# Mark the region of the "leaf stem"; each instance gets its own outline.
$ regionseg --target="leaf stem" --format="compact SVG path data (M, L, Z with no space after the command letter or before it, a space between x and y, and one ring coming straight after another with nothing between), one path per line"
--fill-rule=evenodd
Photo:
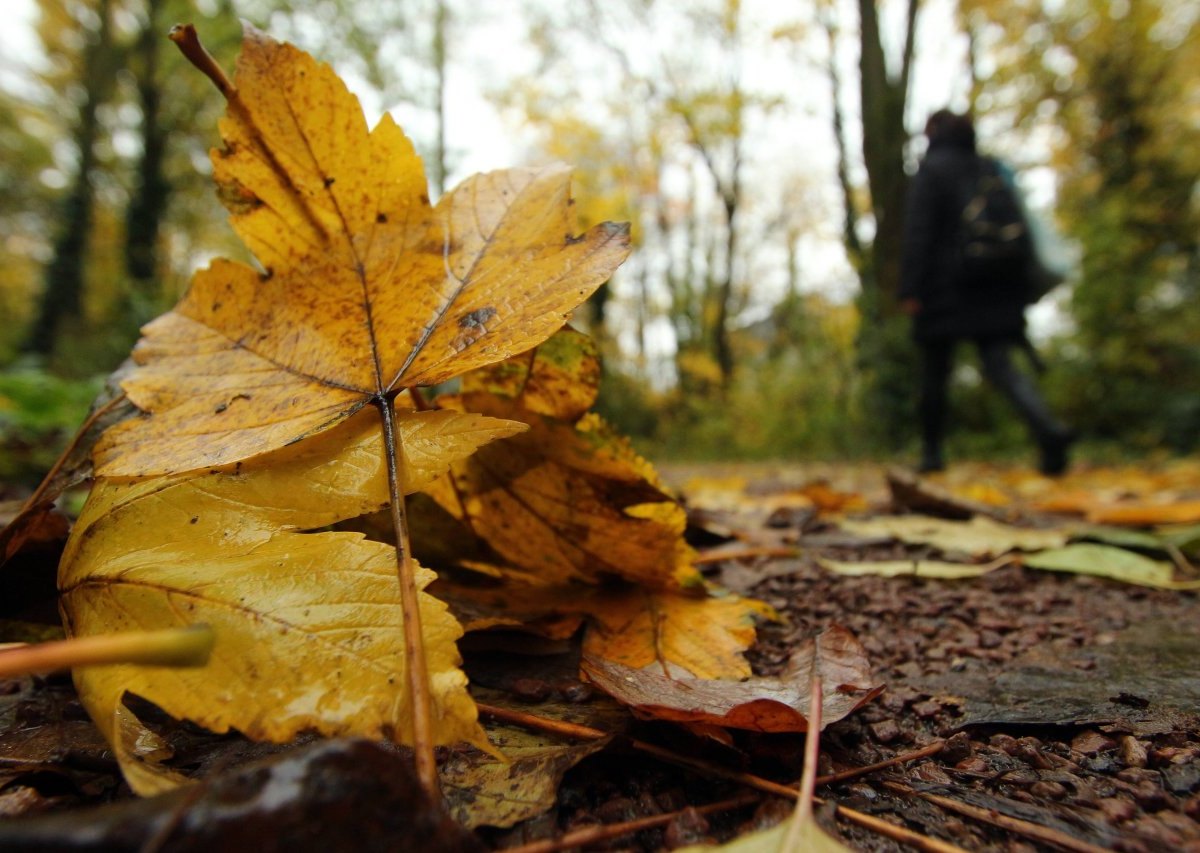
M804 762L795 809L780 849L787 851L799 850L804 824L812 818L812 808L816 784L822 716L822 684L817 660L814 651L813 670L808 727L804 752Z
M373 401L380 412L383 424L384 452L386 462L391 514L396 542L397 567L405 644L405 659L412 718L412 743L415 755L417 775L426 791L434 801L440 801L440 794L432 733L430 688L415 576L415 565L411 555L410 540L402 486L401 458L398 452L393 408L390 399L379 395Z
M46 672L75 667L126 663L148 665L186 667L198 667L207 664L215 639L213 631L206 624L187 627L154 631L141 631L81 637L32 645L26 645L0 650L0 678Z
M202 45L194 24L175 24L169 32L168 38L175 43L181 52L193 65L210 79L227 100L236 90L234 85L217 62Z

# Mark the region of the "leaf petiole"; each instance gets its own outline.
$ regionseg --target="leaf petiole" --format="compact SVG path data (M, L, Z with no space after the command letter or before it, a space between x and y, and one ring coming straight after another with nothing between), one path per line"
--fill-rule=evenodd
M215 640L215 633L206 625L194 625L189 627L154 631L142 631L82 637L33 645L23 645L0 650L0 678L87 666L125 664L182 667L202 667L208 662Z
M412 715L412 740L418 777L429 796L435 799L439 796L437 769L434 753L431 714L431 698L418 598L402 484L392 401L383 395L373 399L382 419L391 515L396 542L396 551L405 647L406 668Z

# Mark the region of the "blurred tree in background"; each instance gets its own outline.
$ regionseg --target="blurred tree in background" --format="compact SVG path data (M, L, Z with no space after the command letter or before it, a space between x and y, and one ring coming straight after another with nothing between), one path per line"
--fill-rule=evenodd
M1189 0L958 0L958 32L926 45L918 34L925 15L948 27L950 0L828 0L786 8L760 0L617 0L560 4L531 0L481 10L460 0L316 0L36 0L37 55L6 63L0 99L0 311L0 455L28 455L30 473L77 419L94 381L125 357L140 325L175 302L193 270L215 255L243 255L211 187L208 156L223 103L164 36L176 21L196 21L210 52L232 69L243 17L331 62L363 96L368 115L394 110L426 160L433 196L463 176L463 160L489 143L455 107L453 83L483 77L481 53L494 64L486 93L511 129L510 145L529 161L564 160L576 165L579 222L631 220L638 250L581 319L602 342L607 363L601 408L651 449L686 455L866 455L896 452L911 436L911 349L894 301L911 134L925 123L912 92L923 67L936 68L937 107L968 92L984 140L1026 170L1038 169L1042 198L1053 196L1059 227L1080 247L1080 274L1063 292L1054 325L1051 389L1088 437L1130 450L1195 449L1200 433L1200 292L1200 74L1200 14ZM1020 438L969 367L961 371L958 400L966 446L994 451ZM947 37L963 47L962 68L946 73Z

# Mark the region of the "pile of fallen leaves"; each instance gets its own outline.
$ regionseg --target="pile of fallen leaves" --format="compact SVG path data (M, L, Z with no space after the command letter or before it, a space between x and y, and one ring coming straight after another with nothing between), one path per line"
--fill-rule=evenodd
M464 634L517 633L549 644L580 638L579 675L639 713L708 731L805 732L811 686L825 684L824 720L838 719L875 694L861 650L846 632L828 631L800 661L803 678L753 678L745 653L771 608L705 583L684 536L687 516L647 463L590 410L600 371L592 342L564 325L570 311L606 280L629 251L628 227L604 223L576 236L565 168L515 169L470 178L432 206L414 147L387 115L369 131L358 103L328 66L248 28L235 81L227 79L187 26L172 36L229 102L213 167L219 193L258 267L219 259L197 274L179 306L149 324L108 400L97 406L75 445L3 535L6 558L46 534L56 497L83 472L94 481L58 565L58 602L70 649L102 636L162 637L165 629L205 626L212 643L203 666L169 666L140 652L121 659L77 658L74 687L135 793L167 793L190 781L167 735L148 718L186 721L215 734L235 731L252 740L285 743L305 734L366 736L412 747L419 782L431 802L456 783L475 800L515 771L503 739L480 726L480 702L469 692L459 644ZM509 795L503 814L459 802L455 813L466 826L510 824L546 808L542 801L515 811ZM474 747L468 758L438 761L434 747ZM427 394L453 378L456 391Z
M92 843L110 849L210 849L236 839L273 849L512 846L549 850L633 836L650 848L741 837L746 849L840 849L813 818L814 785L830 793L820 820L869 847L898 841L940 851L1014 835L1070 848L1071 834L1031 813L987 820L996 803L952 808L931 765L986 776L987 762L946 708L978 726L987 664L1014 661L1038 626L965 612L958 620L974 638L943 639L940 611L911 601L883 631L890 597L924 589L933 598L1041 572L1031 589L1073 573L1159 590L1160 604L1194 601L1200 510L1188 471L1106 489L1096 482L973 476L932 484L895 472L884 495L808 477L796 486L687 481L688 505L592 409L601 370L593 342L564 322L628 254L627 228L605 223L576 236L565 169L516 169L473 177L432 205L414 148L388 116L368 131L357 101L326 65L248 29L235 81L228 80L185 27L173 37L229 101L213 169L221 197L259 266L219 260L198 273L181 304L153 323L62 461L0 536L9 575L45 573L46 552L67 530L54 500L86 476L92 487L58 562L57 601L70 640L207 626L213 644L205 666L148 665L138 655L75 668L72 685L28 677L0 682L0 813L19 816L85 801L120 800L106 809L0 823L0 840L21 848ZM1121 751L1127 766L1196 767L1195 715L1157 724L1174 739L1144 746L1134 733L1097 729L1088 749ZM881 804L900 798L981 821L983 836ZM929 659L983 682L974 698L952 697L948 672L922 669L925 637ZM1067 766L1040 757L1036 781L1045 797L1067 790ZM1114 726L1097 713L1061 710L1032 724ZM1152 792L1185 800L1198 781L1182 769ZM124 801L112 770L147 801ZM1004 699L987 692L992 722L1003 720ZM883 750L856 749L864 728ZM819 730L835 747L818 760Z

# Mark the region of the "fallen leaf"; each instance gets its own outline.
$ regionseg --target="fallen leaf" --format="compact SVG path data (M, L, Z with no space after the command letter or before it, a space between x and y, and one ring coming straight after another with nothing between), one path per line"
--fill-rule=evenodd
M21 508L0 531L0 567L23 550L48 546L66 539L70 526L68 519L58 511L53 500L41 500Z
M789 836L792 824L786 819L772 828L743 835L723 845L699 845L677 848L676 853L851 853L851 849L822 830L815 820L810 817L802 822L794 835Z
M355 734L404 740L410 737L401 612L393 548L352 533L308 532L385 505L390 497L374 413L364 412L315 439L218 471L129 482L99 480L86 504L60 566L61 607L69 634L76 636L131 629L145 630L206 622L218 636L209 666L197 671L114 665L75 671L81 701L113 747L131 786L141 794L163 789L177 781L134 752L131 744L145 732L121 703L126 691L150 700L174 717L191 720L217 733L235 728L251 738L284 741L309 728L328 735ZM462 631L442 603L423 593L420 598L424 643L429 661L438 743L472 742L485 746L454 643ZM448 412L398 413L409 491L421 488L458 456L469 454L482 444L520 431L522 425ZM418 569L418 586L426 586L433 573Z
M437 397L438 406L455 411L469 411L530 424L530 432L505 443L504 449L484 449L453 467L451 474L424 490L461 528L456 541L475 551L474 539L495 555L490 572L531 585L558 586L576 582L593 584L608 578L620 578L649 588L698 588L702 579L693 564L694 553L683 538L687 514L667 492L652 467L597 415L584 413L594 398L599 363L593 342L576 332L566 329L533 351L462 376L460 394ZM414 522L414 551L420 556L426 547Z
M584 637L583 652L586 659L616 664L637 670L656 664L663 668L680 668L692 677L703 679L739 679L751 676L751 667L743 654L755 643L757 621L776 617L772 609L763 603L731 594L716 596L700 596L641 589L631 589L597 596L586 608L592 620Z
M1200 580L1175 580L1173 563L1158 561L1130 551L1107 545L1084 543L1078 543L1028 556L1023 560L1026 566L1037 569L1096 576L1148 587L1179 590L1200 589Z
M1200 500L1167 503L1130 503L1092 507L1087 513L1087 520L1095 524L1141 527L1170 524L1191 524L1200 523Z
M457 581L450 576L441 575L430 590L438 599L446 602L455 616L467 632L478 632L496 628L512 628L554 639L564 639L574 634L581 625L593 597L599 594L598 589L578 585L549 587L509 582L470 583Z
M814 661L824 690L823 721L826 725L843 718L882 691L882 687L871 680L870 667L862 647L847 629L834 625L794 651L789 671L779 678L760 677L739 681L692 678L676 668L666 675L657 663L640 669L584 656L582 670L599 688L630 707L641 717L684 723L701 723L760 732L803 732L808 730L807 714Z
M1140 530L1117 527L1098 526L1081 528L1072 536L1073 540L1095 542L1123 548L1156 552L1165 552L1169 547L1168 542L1163 538L1153 533Z
M1028 552L1060 547L1066 544L1070 533L1061 529L1038 529L1017 527L1001 523L983 516L976 516L964 522L919 515L905 515L856 520L843 520L839 525L845 530L859 536L889 536L906 544L929 545L943 552L962 553L975 558L990 558L1016 550Z
M516 726L492 724L487 727L488 738L504 756L503 760L482 751L456 752L439 769L439 776L450 812L459 824L471 829L481 826L506 828L545 812L554 806L562 776L579 761L607 747L609 738L581 742L527 730Z
M656 662L678 668L698 678L742 678L750 675L750 666L744 655L756 639L756 623L777 617L773 609L761 602L715 589L688 593L631 587L603 588L574 585L552 587L528 586L514 582L486 586L458 584L440 578L431 591L448 605L467 631L507 628L533 632L540 636L562 639L570 636L585 618L588 622L583 641L584 654L638 669Z
M814 732L810 732L805 747L804 767L796 799L796 805L791 818L770 829L745 835L716 849L727 851L741 851L747 853L790 853L797 851L817 853L849 853L849 849L829 835L820 827L813 815L813 803L819 753L819 733L821 729L822 691L820 680L816 679L811 688L812 698L809 715L814 722ZM690 847L685 849L695 853L710 848Z
M247 26L221 134L226 147L213 154L214 176L236 229L263 269L220 259L195 275L187 294L174 310L147 325L134 355L139 367L122 384L131 401L150 416L127 421L106 432L95 451L98 473L108 476L142 476L186 471L248 459L329 428L371 402L377 406L402 388L436 383L529 349L561 327L568 313L609 277L629 252L628 227L605 223L572 237L568 170L562 166L501 171L469 178L431 208L419 159L410 141L387 114L369 131L359 103L328 66Z
M867 509L867 504L863 496L857 493L844 491L834 488L828 481L819 479L802 486L799 491L812 502L815 507L822 513L837 513L859 511Z
M979 577L997 568L996 563L978 564L955 563L922 559L854 562L850 561L839 561L826 558L818 558L817 562L821 567L840 575L849 576L910 577L950 580L974 578Z

